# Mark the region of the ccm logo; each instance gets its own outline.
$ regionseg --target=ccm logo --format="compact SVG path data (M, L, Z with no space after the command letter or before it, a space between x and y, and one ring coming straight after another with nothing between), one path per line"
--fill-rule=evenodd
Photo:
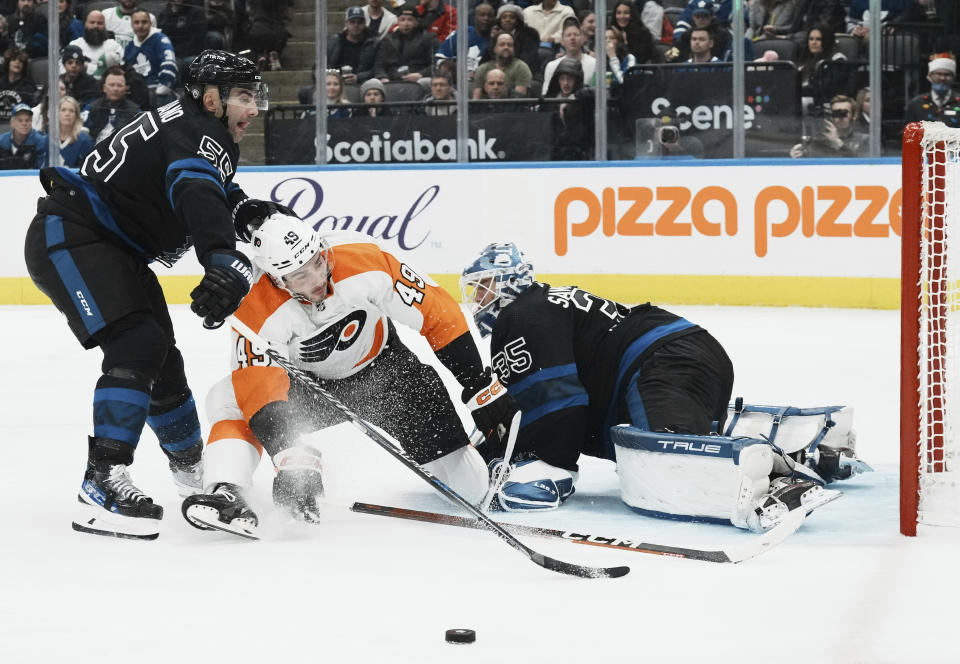
M475 396L475 402L478 407L483 406L500 395L504 388L503 387L499 380L498 380Z
M691 452L702 452L708 454L719 454L721 451L721 445L713 444L678 441L662 441L656 441L662 446L664 450L668 450L672 448L674 451L679 450L683 450Z

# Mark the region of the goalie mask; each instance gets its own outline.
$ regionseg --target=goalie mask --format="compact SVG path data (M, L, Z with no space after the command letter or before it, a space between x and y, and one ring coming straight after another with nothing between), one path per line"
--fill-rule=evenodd
M280 213L275 213L265 219L261 225L252 232L253 263L268 274L277 286L290 292L295 298L315 304L321 304L330 292L329 281L334 265L332 248L311 225L302 221L298 218Z
M526 259L522 252L512 243L493 243L484 248L479 255L463 272L460 283L463 302L467 305L482 336L489 335L502 308L512 302L535 281L533 267Z

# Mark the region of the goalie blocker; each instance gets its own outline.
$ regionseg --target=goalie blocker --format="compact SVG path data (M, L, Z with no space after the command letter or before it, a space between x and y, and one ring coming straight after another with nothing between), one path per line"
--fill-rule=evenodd
M611 428L623 501L633 510L648 516L728 524L758 532L774 527L790 510L802 506L808 511L836 497L837 492L823 490L823 484L871 470L869 466L855 457L851 408L833 407L807 409L745 405L740 398L730 406L731 415L725 435L694 435L644 431L625 424Z

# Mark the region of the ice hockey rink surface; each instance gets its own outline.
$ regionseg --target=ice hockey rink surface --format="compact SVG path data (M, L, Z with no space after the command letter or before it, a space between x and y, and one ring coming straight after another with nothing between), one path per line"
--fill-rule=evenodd
M347 423L309 440L323 452L326 501L321 525L291 524L273 510L270 497L271 467L261 462L251 500L261 518L264 537L259 543L191 528L180 515L180 503L154 436L146 430L131 473L137 485L166 508L160 538L148 543L77 534L70 527L91 427L91 397L101 355L81 350L57 312L50 306L0 306L0 338L7 353L0 385L3 497L0 503L0 663L107 661L182 663L551 663L583 662L960 663L960 531L922 527L916 539L898 533L898 311L667 306L708 329L725 345L737 371L734 393L750 403L803 406L854 405L859 455L877 470L836 485L846 495L813 514L796 535L764 555L737 565L692 561L521 536L528 547L565 561L600 566L629 565L632 571L620 580L565 577L535 565L490 533L353 513L348 508L355 501L458 513L437 493ZM516 522L679 546L719 549L756 536L730 527L669 522L634 515L620 501L612 462L583 458L577 492L559 512L501 517ZM206 332L186 306L173 306L173 317L206 434L205 390L228 371L228 331ZM448 645L443 634L449 628L471 628L478 636L472 645ZM433 360L426 343L403 328L402 336L421 356Z

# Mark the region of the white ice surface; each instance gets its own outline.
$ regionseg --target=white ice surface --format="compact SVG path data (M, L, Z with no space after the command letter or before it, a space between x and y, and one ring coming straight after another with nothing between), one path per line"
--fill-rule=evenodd
M891 311L693 307L670 308L709 328L727 348L738 373L734 392L752 402L807 406L853 404L860 455L878 471L838 485L847 495L814 514L793 538L759 558L737 565L721 565L595 548L527 537L528 546L563 560L598 565L630 564L631 574L616 580L581 580L542 570L489 533L351 513L347 507L356 500L430 509L448 509L439 495L347 424L326 439L313 438L324 454L327 501L322 525L287 524L270 508L270 468L261 463L253 499L264 522L265 539L257 543L194 530L181 518L178 499L153 435L145 432L132 473L136 482L166 508L160 539L149 543L77 534L69 528L86 452L93 384L99 371L100 352L82 352L51 307L0 307L0 339L6 358L0 385L3 497L0 501L0 663L110 661L181 663L239 662L416 662L420 663L507 662L960 662L960 531L924 528L915 540L898 535L898 314ZM612 463L584 458L576 495L559 512L512 518L548 527L580 527L592 532L659 543L714 548L752 537L733 528L664 522L631 514L619 501ZM177 306L172 314L202 417L204 391L227 370L226 332L207 332L185 307ZM444 643L444 631L455 626L476 629L477 643L457 646Z

